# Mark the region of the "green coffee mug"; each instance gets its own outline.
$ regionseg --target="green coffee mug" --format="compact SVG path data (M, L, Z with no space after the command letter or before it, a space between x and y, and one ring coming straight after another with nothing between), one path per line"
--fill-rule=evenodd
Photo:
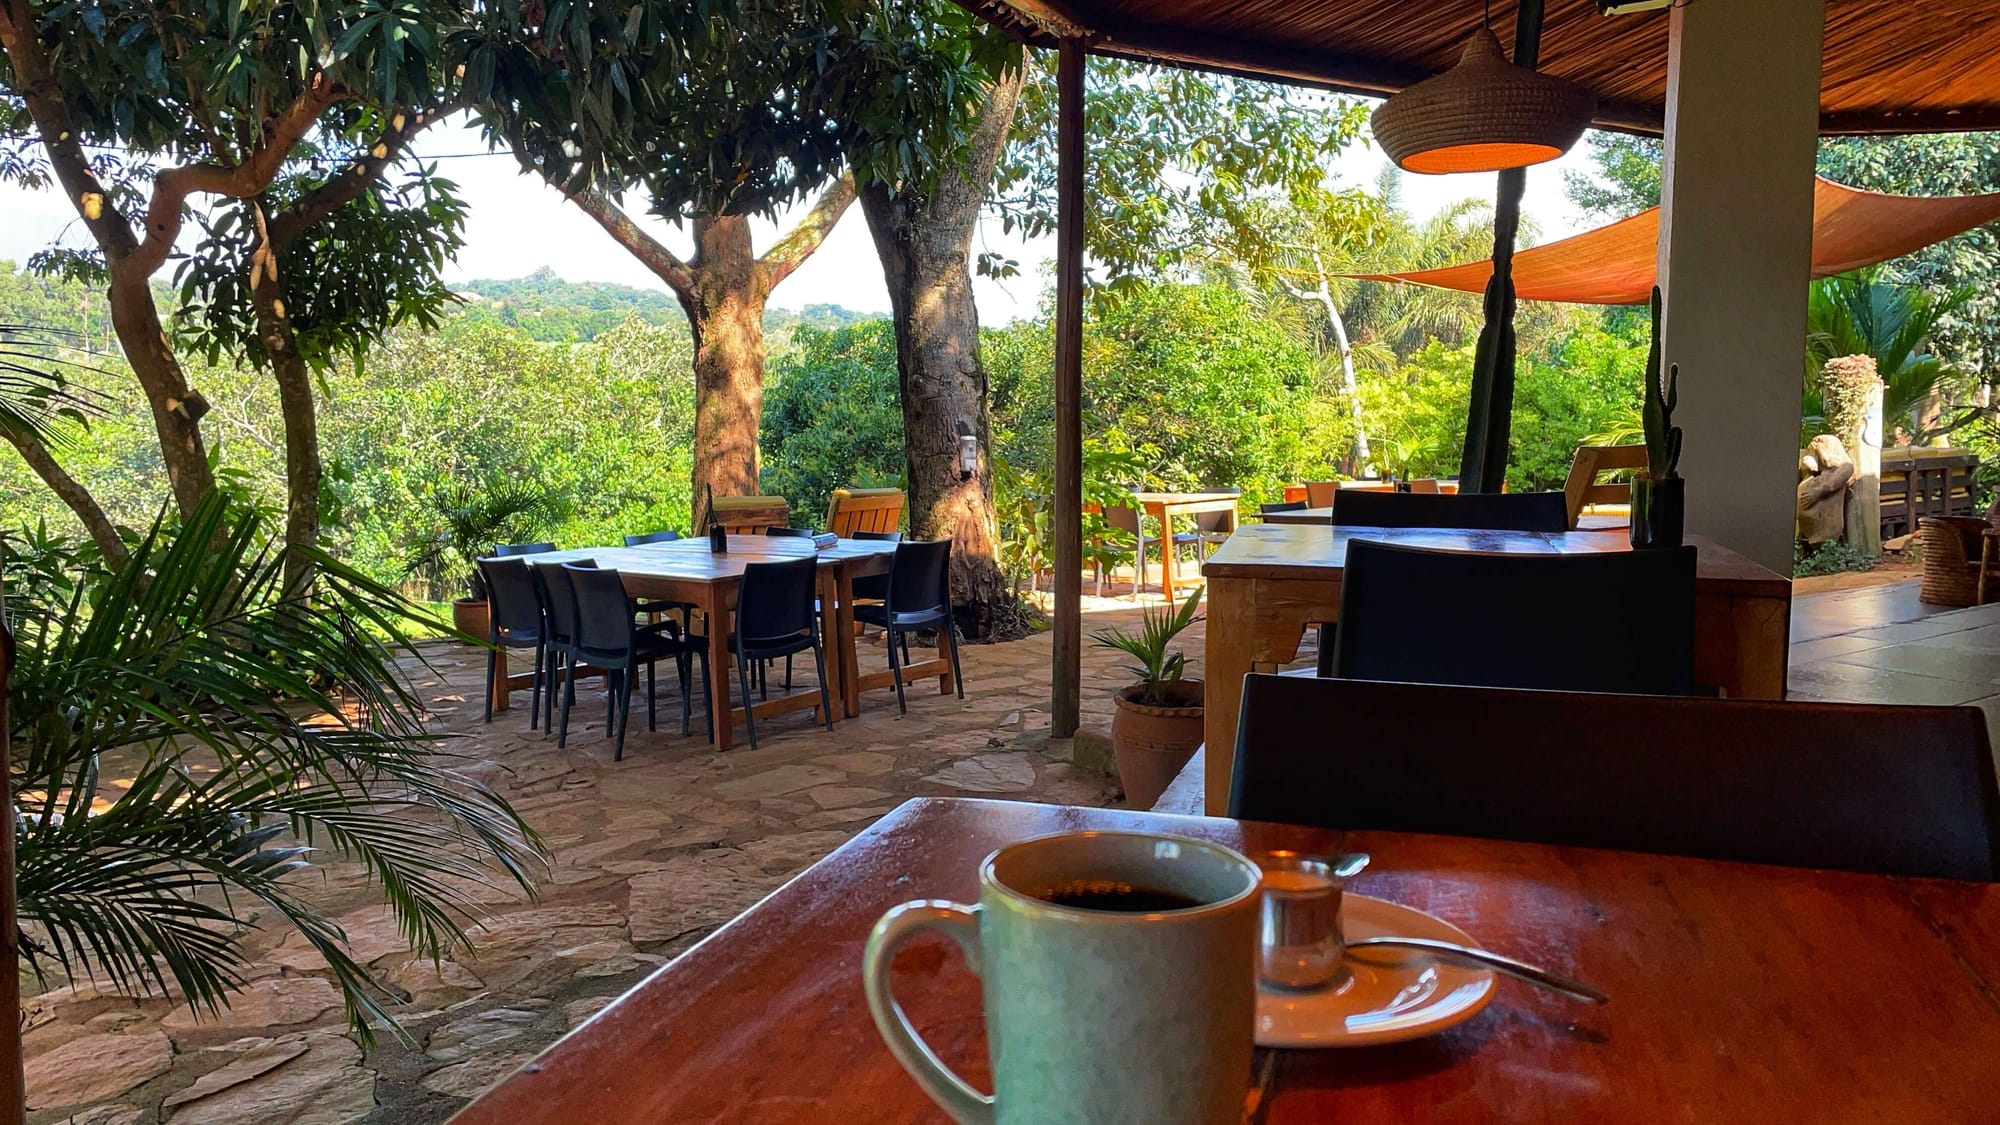
M960 1123L1237 1125L1242 1117L1254 1046L1255 976L1260 872L1247 858L1225 847L1188 838L1135 833L1080 832L1038 838L1002 848L982 863L977 907L929 899L893 907L875 926L864 953L864 983L873 1019L896 1057L931 1097ZM953 937L982 981L985 1022L995 1094L982 1095L945 1067L915 1032L890 993L889 965L904 939L928 929Z

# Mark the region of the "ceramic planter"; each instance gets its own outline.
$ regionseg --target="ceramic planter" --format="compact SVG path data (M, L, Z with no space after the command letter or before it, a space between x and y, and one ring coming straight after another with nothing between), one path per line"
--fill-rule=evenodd
M1676 548L1682 544L1685 509L1685 479L1675 476L1655 481L1648 474L1640 473L1631 480L1630 541L1633 549Z
M452 618L454 629L478 638L487 638L490 634L490 605L486 599L458 598L452 602Z
M1171 692L1179 706L1155 706L1135 702L1139 687L1126 688L1114 696L1115 711L1112 726L1113 751L1129 808L1149 810L1202 743L1204 736L1203 682L1198 680L1183 680Z

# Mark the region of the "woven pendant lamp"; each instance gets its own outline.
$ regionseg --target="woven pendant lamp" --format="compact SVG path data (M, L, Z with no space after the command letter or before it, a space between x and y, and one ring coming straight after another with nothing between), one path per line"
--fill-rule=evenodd
M1411 172L1430 174L1494 171L1531 165L1554 159L1573 146L1592 119L1597 101L1591 90L1560 78L1517 66L1508 60L1490 27L1475 32L1455 68L1402 90L1377 108L1370 119L1376 139L1397 166Z

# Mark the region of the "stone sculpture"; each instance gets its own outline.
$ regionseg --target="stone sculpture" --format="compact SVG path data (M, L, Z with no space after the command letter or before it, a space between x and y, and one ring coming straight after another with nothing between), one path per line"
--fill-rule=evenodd
M1805 543L1814 545L1842 538L1845 528L1846 497L1855 477L1856 467L1839 438L1829 433L1814 437L1800 459L1802 478L1797 488L1797 537Z

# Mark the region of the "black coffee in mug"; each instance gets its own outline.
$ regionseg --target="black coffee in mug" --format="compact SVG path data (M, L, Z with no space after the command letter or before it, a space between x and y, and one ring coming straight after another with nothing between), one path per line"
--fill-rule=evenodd
M1186 909L1201 905L1199 900L1180 892L1150 888L1108 880L1080 880L1051 888L1037 897L1054 905L1076 909L1128 913L1152 913Z

